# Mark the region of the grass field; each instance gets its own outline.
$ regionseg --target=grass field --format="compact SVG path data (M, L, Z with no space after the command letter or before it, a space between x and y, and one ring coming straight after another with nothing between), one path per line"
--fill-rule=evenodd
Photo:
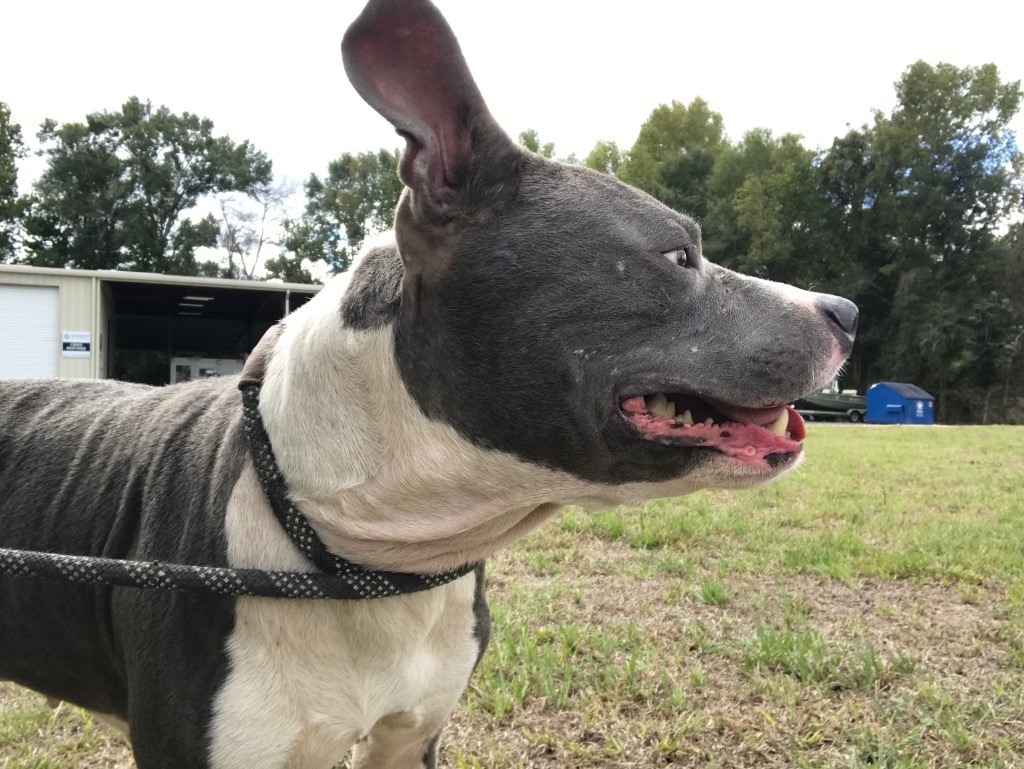
M804 467L777 483L751 492L712 492L597 513L569 510L556 522L491 561L489 595L495 622L493 641L444 739L445 761L458 769L538 767L843 767L899 769L966 767L1024 767L1024 427L884 427L811 424ZM39 696L0 683L0 765L8 769L132 767L122 740L67 704L52 712Z

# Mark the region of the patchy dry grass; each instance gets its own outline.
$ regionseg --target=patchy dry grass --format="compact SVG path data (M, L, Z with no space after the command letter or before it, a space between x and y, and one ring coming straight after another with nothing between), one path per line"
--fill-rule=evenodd
M63 703L56 710L48 706L43 697L5 682L0 682L0 766L4 769L66 769L71 766L80 769L134 769L126 742L119 733L95 722L91 714Z
M706 492L688 498L590 514L575 510L492 561L489 594L496 622L491 646L445 736L445 760L458 769L540 767L844 767L897 769L1024 766L1024 428L899 428L810 425L808 459L801 470L773 486L746 492ZM123 741L72 707L51 711L40 697L0 683L0 764L7 769L131 767Z

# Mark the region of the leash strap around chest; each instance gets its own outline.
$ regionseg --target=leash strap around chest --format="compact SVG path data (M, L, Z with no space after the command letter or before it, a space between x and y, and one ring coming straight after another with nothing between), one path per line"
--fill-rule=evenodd
M351 598L373 598L399 595L427 590L449 583L475 569L477 564L464 565L453 570L436 573L407 573L367 569L330 552L305 517L290 498L283 475L279 469L259 411L260 384L243 380L240 386L243 398L243 421L246 438L256 471L266 496L277 519L301 552L322 571L348 584L353 594Z

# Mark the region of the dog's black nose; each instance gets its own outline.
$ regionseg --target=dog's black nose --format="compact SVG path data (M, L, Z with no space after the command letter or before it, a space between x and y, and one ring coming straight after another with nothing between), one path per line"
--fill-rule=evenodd
M817 304L822 313L833 323L853 342L858 323L859 311L854 303L841 297L832 295L824 295L818 299Z

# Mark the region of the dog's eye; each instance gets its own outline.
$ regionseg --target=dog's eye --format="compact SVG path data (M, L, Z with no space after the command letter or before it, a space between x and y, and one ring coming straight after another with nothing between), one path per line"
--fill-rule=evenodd
M685 267L689 265L689 251L688 247L682 247L663 253L663 256L673 263L681 267Z

